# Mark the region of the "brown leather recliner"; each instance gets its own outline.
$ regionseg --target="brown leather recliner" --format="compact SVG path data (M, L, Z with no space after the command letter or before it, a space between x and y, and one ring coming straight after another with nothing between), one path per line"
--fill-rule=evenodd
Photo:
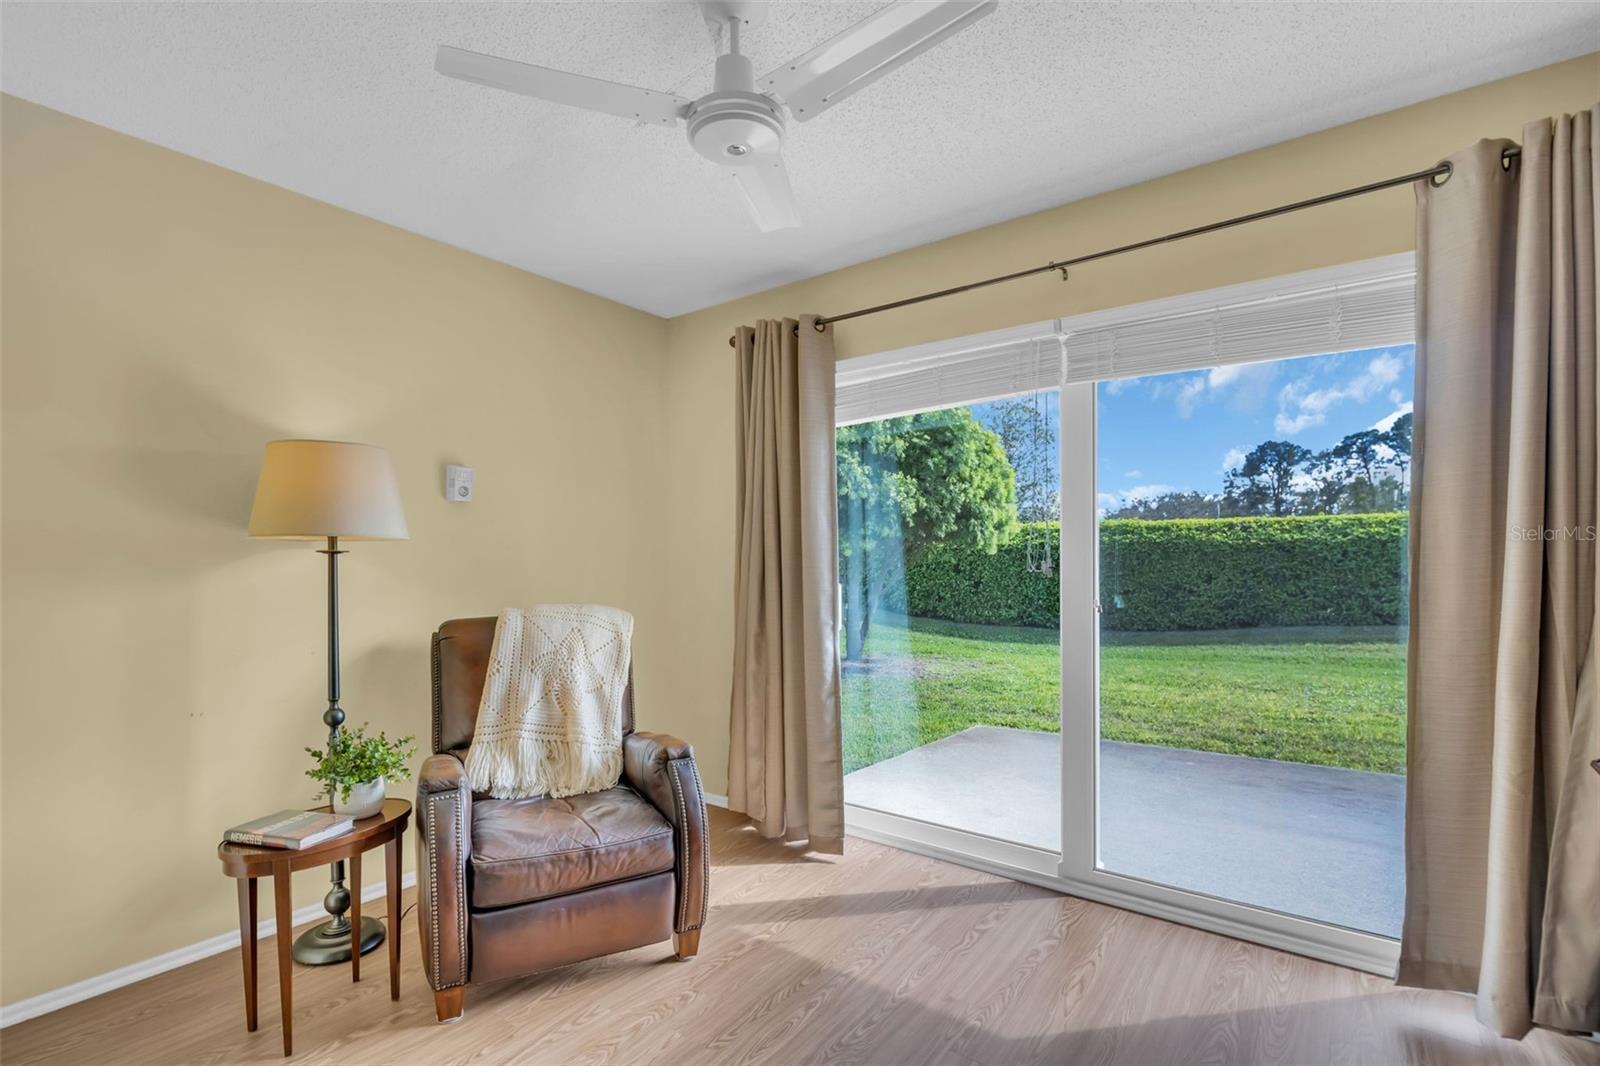
M447 621L433 636L432 750L418 777L417 807L419 929L424 967L434 993L440 1022L461 1017L465 984L514 977L671 939L680 960L694 956L707 909L708 850L705 806L692 748L673 736L634 731L632 677L624 696L624 773L619 785L606 791L560 799L501 800L470 792L462 762L473 735L496 622L494 617Z

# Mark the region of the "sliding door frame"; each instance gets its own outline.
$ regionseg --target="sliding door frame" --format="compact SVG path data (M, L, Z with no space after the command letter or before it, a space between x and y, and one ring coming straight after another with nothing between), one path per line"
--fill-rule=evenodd
M1100 622L1096 464L1096 383L1067 384L1062 388L1060 433L1062 485L1061 565L1062 851L1056 881L1063 892L1386 976L1393 976L1398 957L1397 940L1112 872L1099 866L1099 710Z
M1096 499L1096 382L1067 382L1063 371L1060 406L1061 539L1060 544L1061 730L1061 852L1046 850L909 817L845 803L846 829L854 835L1087 899L1384 976L1393 976L1398 959L1398 940L1108 871L1099 867L1099 688L1098 517ZM840 372L867 379L887 366L930 366L945 356L962 356L987 347L997 351L1053 333L1057 338L1158 315L1188 313L1225 300L1265 299L1317 285L1352 283L1415 267L1412 253L1403 254L1044 322L844 361Z

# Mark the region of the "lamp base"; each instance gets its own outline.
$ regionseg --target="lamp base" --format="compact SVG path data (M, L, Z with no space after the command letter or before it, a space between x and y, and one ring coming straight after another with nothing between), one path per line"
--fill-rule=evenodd
M304 965L320 966L348 962L351 956L350 922L331 919L307 930L295 940L292 951L295 960ZM361 920L360 950L363 956L383 943L386 933L383 923L377 919L363 916ZM341 923L345 928L336 928Z

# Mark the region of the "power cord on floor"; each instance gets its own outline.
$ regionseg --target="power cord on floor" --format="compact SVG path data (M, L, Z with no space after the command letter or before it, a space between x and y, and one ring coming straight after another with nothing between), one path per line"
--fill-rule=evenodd
M417 905L415 901L402 911L399 924L403 927L404 919ZM388 914L381 916L380 921L387 922L389 918Z

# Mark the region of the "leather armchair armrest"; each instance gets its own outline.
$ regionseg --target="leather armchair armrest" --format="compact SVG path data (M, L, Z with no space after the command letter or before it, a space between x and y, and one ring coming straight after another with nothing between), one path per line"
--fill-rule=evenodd
M706 917L709 868L708 827L704 798L692 747L681 739L665 734L634 732L624 737L624 780L662 812L675 829L675 869L677 885L676 933L700 930Z
M430 755L419 772L416 809L417 817L418 924L424 968L434 991L465 985L468 977L466 865L470 850L472 797L461 760L450 753Z

